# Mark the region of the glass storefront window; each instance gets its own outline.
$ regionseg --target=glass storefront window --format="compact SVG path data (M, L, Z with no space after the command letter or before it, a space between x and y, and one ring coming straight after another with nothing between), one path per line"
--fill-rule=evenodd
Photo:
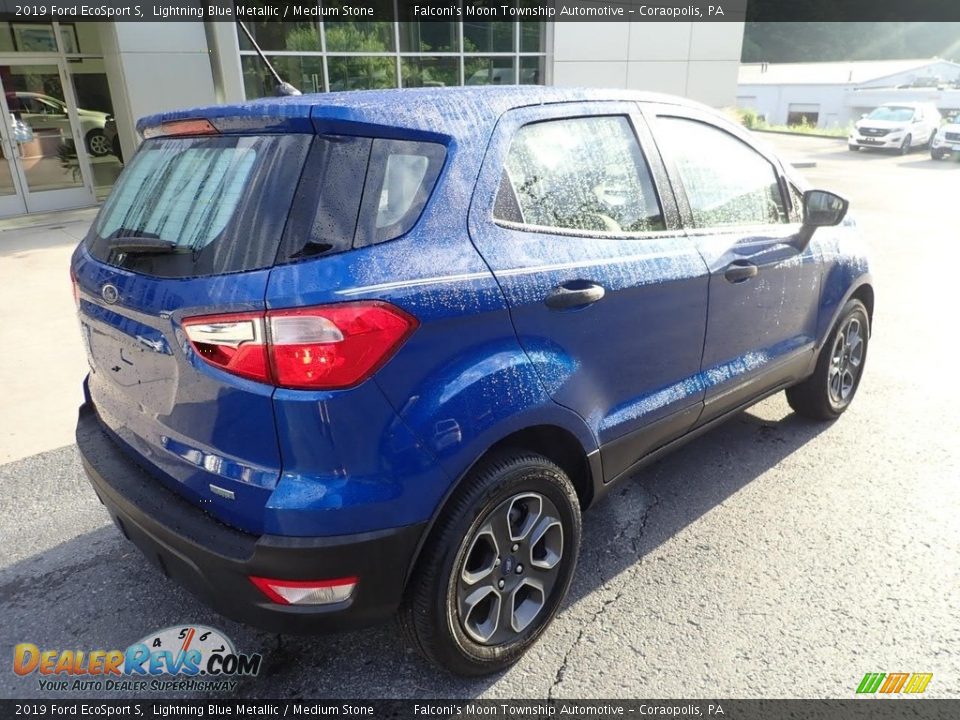
M464 53L483 52L497 53L504 52L514 53L514 33L515 27L513 23L495 22L463 22L464 48Z
M284 80L292 84L304 93L315 93L324 92L323 67L323 58L316 56L268 56L269 61ZM241 56L241 64L246 95L247 99L275 96L276 82L260 58L255 56Z
M327 52L392 52L394 48L394 39L393 24L386 22L371 22L367 23L353 22L327 22L324 27Z
M450 57L403 57L401 61L403 87L434 87L459 86L459 59Z
M545 23L540 21L524 21L520 23L520 51L526 53L542 53L546 51L545 38L546 34L545 29Z
M332 56L328 58L329 91L393 88L397 87L396 64L393 57L379 57L375 56L359 57L352 56L348 57Z
M459 52L459 33L456 23L450 22L400 22L399 32L400 38L400 50L404 52Z
M459 22L440 20L421 22L404 13L401 21L356 22L330 19L313 23L249 23L249 28L282 77L305 93L401 87L440 87L466 85L542 84L546 82L546 23L538 21L508 23L474 20ZM274 95L275 83L242 32L238 29L246 97L250 99ZM371 0L385 5L379 17L392 16L393 0ZM277 50L298 55L276 55ZM324 8L332 7L332 2L324 2Z
M319 24L312 22L254 22L245 24L262 50L320 52L321 48ZM254 50L244 33L238 29L241 52Z
M1 22L0 27L0 52L43 52L54 53L58 51L55 33L52 24L48 23L20 22Z
M494 57L472 57L465 57L464 64L465 71L464 80L464 85L511 85L516 84L516 67L515 58L498 56Z
M519 84L532 84L536 85L545 83L545 56L525 56L520 58L520 63Z

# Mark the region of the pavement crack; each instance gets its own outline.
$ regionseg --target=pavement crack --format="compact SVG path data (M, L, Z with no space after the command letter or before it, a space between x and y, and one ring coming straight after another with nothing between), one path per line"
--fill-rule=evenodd
M600 606L581 627L575 639L567 649L557 670L552 684L547 693L547 702L556 700L556 692L565 677L570 661L574 652L581 643L588 631L607 611L611 607L627 594L629 587L629 582L625 582L613 597L605 599ZM661 504L661 497L648 488L647 491L652 499L646 506L637 523L637 531L630 540L632 549L638 561L643 558L639 548L639 542L644 533L653 510ZM606 579L602 583L606 585Z

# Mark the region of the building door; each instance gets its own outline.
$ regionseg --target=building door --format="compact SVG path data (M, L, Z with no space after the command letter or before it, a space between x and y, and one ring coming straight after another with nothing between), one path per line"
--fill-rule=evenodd
M0 217L93 205L95 201L87 159L87 149L83 143L83 123L89 119L78 114L70 85L64 82L65 73L61 62L0 56L0 202Z

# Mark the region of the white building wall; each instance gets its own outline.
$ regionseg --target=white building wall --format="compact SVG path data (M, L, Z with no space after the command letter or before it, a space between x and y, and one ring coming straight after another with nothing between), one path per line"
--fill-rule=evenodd
M739 84L736 93L736 107L753 109L771 124L780 125L786 124L791 105L815 105L819 107L818 127L845 127L859 119L861 115L885 103L898 102L933 102L944 112L960 109L960 90L929 88L908 88L914 81L936 75L945 80L960 79L960 69L957 64L945 61L928 64L919 69L890 75L860 83L808 84Z
M131 157L137 145L135 122L141 117L158 112L217 102L204 23L143 23L105 22L99 24L101 41L119 135L125 157Z
M845 86L835 85L744 85L739 86L736 92L738 107L752 109L765 118L768 123L775 125L785 125L791 105L817 105L819 109L819 127L844 126L850 121L850 111L845 101L847 90Z
M611 87L663 92L688 97L716 107L734 105L744 25L736 22L707 23L665 22L610 23L593 22L558 22L553 24L553 85L565 86Z

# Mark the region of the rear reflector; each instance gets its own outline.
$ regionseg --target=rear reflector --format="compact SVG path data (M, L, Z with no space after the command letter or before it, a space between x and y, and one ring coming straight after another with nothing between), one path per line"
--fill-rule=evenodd
M309 308L188 318L183 323L186 334L198 356L213 365L231 373L281 387L299 389L341 389L356 385L367 379L389 359L418 325L416 319L392 305L377 301L362 301Z
M289 580L282 580L250 576L251 582L266 596L275 603L287 605L321 605L341 602L350 598L358 581L358 577L351 577L329 580L297 581Z

